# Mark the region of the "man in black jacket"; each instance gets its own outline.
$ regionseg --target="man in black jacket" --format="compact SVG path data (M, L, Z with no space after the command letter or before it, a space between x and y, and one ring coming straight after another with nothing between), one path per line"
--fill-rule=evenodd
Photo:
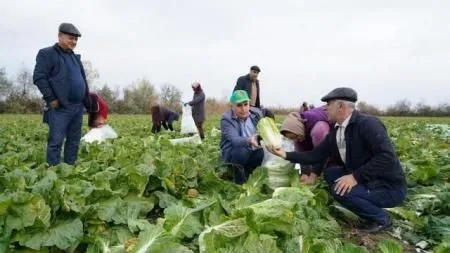
M73 51L81 34L77 28L72 24L68 23L62 23L59 27L58 41L55 45L45 48L39 50L36 59L36 63L33 75L33 81L42 94L48 108L44 117L49 126L49 131L47 149L47 161L50 166L56 165L60 163L62 145L65 138L66 140L64 150L64 162L70 164L74 164L77 158L78 149L81 135L82 118L85 106L90 111L90 106L89 91L85 73L79 55L73 53Z
M405 198L407 190L405 175L392 143L389 138L385 126L378 118L360 113L354 110L357 94L352 88L336 88L320 100L327 102L327 113L330 120L337 122L335 126L325 138L319 146L308 152L286 152L281 149L275 149L269 146L269 151L294 163L307 164L314 164L330 156L341 165L327 168L324 173L325 179L331 188L331 194L339 203L359 216L362 220L360 227L361 232L377 232L392 225L389 215L383 208L388 208L400 205Z
M261 107L260 102L260 88L259 83L258 76L261 71L259 67L257 66L251 66L249 74L242 76L237 79L237 82L233 90L233 91L240 90L245 90L247 93L250 99L250 106L252 107L256 107L260 108Z

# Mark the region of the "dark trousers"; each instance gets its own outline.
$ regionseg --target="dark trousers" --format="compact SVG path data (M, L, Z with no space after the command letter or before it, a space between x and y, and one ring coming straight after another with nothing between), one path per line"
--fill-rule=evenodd
M163 122L162 125L163 126L165 130L169 130L171 131L175 130L173 128L173 126L171 122Z
M195 122L195 124L199 132L200 137L203 141L204 137L205 139L203 126L203 121L201 122Z
M64 162L72 165L76 162L81 135L82 119L84 108L83 104L73 104L75 105L70 105L56 109L50 109L47 113L47 117L49 129L47 148L47 161L50 166L53 166L59 164L61 159L61 150L64 139L66 139L64 146Z
M405 186L397 189L382 188L371 190L368 189L366 185L360 184L356 185L349 193L343 196L337 195L334 189L335 185L335 180L344 175L344 169L340 166L334 166L325 169L324 173L324 177L330 187L331 194L336 201L346 208L365 220L373 221L384 225L390 222L388 213L381 208L388 208L396 206L402 203L405 198L407 190Z
M159 133L161 130L161 123L153 123L152 126L151 132L154 133Z
M161 130L161 126L166 130L174 131L172 130L174 130L172 122L168 122L162 121L164 122L153 123L152 126L151 132L154 133L159 133Z
M246 182L249 176L253 171L256 167L260 166L263 160L264 156L264 152L262 148L254 150L252 150L247 147L241 148L234 148L231 152L231 156L229 160L230 163L233 164L234 174L234 179L235 183L240 184Z

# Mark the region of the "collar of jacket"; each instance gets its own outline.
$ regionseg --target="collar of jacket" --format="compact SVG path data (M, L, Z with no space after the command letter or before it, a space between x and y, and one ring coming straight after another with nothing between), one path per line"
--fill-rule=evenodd
M74 53L73 50L64 50L61 46L60 47L58 43L55 43L53 47L54 47L57 52L58 50L58 53Z
M360 115L361 114L357 111L355 109L352 113L352 115L347 125L347 127L353 124L357 121L357 119ZM334 123L333 125L335 130L336 130L340 127L336 125L338 123Z
M350 119L347 125L348 126L356 122L357 118L361 115L360 114L358 111L354 110Z
M248 81L252 81L250 77L250 74L248 74L247 73L246 78ZM258 78L257 80L256 78L255 82L259 82Z

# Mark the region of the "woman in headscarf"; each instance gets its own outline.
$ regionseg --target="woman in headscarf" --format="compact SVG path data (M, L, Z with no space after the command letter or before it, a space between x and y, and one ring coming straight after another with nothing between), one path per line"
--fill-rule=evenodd
M191 86L194 92L193 97L193 99L189 102L184 105L189 104L192 108L192 116L197 128L199 132L199 134L202 140L205 138L204 133L203 124L205 120L205 111L204 107L205 101L205 95L199 82L194 82Z
M325 107L319 107L303 112L292 112L288 114L283 123L280 131L282 135L291 140L295 141L295 148L297 152L302 151L307 151L311 150L321 142L326 136L330 130L331 124L328 119ZM310 165L302 165L301 172L300 183L313 184L316 182L317 176L319 176L327 162L327 161L320 162L322 163Z
M89 112L88 113L88 124L89 128L95 128L100 127L107 124L107 118L109 109L107 104L102 97L94 93L89 93L89 95L91 103L91 107Z

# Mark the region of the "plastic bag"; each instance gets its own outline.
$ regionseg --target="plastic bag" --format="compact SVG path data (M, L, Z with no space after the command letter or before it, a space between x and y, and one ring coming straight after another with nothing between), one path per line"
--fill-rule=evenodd
M192 133L197 134L198 132L198 130L193 119L192 115L191 106L187 105L184 105L182 109L181 129L181 133L184 134L190 134Z
M118 137L118 135L114 129L112 129L109 125L105 125L103 126L98 128L94 128L92 129L81 138L81 141L83 141L87 143L91 143L96 141L100 143L106 140L107 139L113 139Z
M295 169L293 164L288 161L273 154L267 151L263 141L262 140L261 145L264 151L264 156L263 161L261 167L264 167L268 169L269 187L275 189L279 187L283 187L290 186L291 180L293 176L298 178L298 173ZM295 151L295 147L293 141L283 138L282 143L282 148L287 152Z
M202 142L200 136L197 134L194 135L189 137L188 137L173 139L171 139L169 140L172 145L187 144L185 143L201 144Z

